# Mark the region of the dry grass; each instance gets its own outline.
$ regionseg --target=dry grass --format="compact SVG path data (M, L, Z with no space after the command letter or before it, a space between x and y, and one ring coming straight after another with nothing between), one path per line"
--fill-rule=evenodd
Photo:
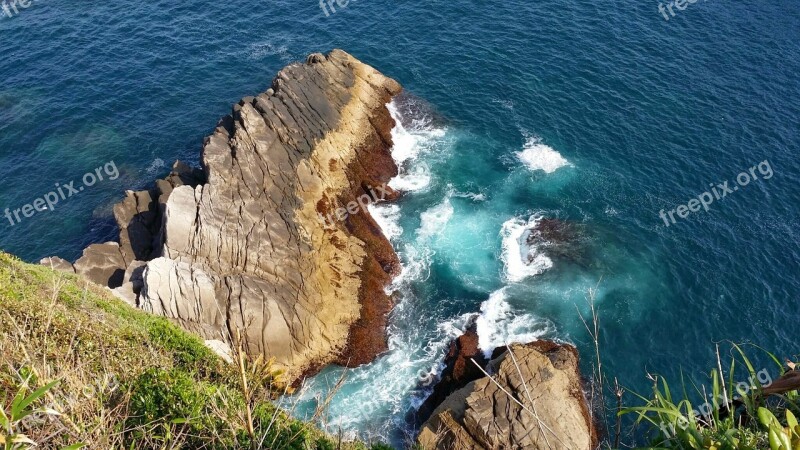
M59 448L82 443L88 448L105 450L120 448L153 449L201 448L342 449L367 448L360 443L340 443L337 447L332 439L309 424L292 419L272 402L278 393L289 392L271 367L271 361L234 352L238 364L228 366L197 339L166 320L135 309L114 298L107 290L88 283L75 276L58 273L42 266L28 265L0 251L0 409L9 412L15 396L21 392L27 395L50 382L56 384L33 404L37 410L15 424L14 433L23 434L40 448ZM0 428L0 447L25 449L32 445L23 443L15 446L3 442L9 433Z

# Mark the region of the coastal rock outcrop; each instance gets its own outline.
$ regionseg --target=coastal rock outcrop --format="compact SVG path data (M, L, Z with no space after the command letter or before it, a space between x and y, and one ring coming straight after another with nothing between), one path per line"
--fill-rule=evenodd
M73 264L61 258L57 257L48 257L40 260L39 264L46 266L50 268L61 272L75 274L75 268Z
M386 106L401 90L401 85L339 49L326 54L312 54L305 63L292 64L281 70L265 93L242 99L205 140L199 170L177 162L171 174L148 191L130 192L113 210L120 229L120 242L91 245L74 265L79 275L114 289L116 294L139 308L168 317L207 340L222 352L240 332L247 352L272 357L289 380L333 362L354 366L367 362L386 349L385 324L392 302L383 289L399 271L399 260L365 205L396 195L385 185L398 171L390 153L393 120Z
M417 411L417 419L418 423L424 422L429 418L436 407L446 400L449 395L467 384L485 376L475 363L485 368L489 361L485 357L483 352L479 347L479 338L477 332L476 316L472 317L466 325L466 330L463 335L453 340L444 359L444 368L430 395L422 404Z
M497 350L485 369L492 377L483 376L456 390L437 406L430 418L423 424L417 441L422 448L430 450L527 449L563 449L584 450L593 448L598 439L589 415L581 384L577 351L573 346L545 341L538 341L528 344L512 344L507 348Z

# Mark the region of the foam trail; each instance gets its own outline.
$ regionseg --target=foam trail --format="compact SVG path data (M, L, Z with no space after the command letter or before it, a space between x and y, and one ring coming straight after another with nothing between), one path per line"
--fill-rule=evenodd
M541 216L532 216L527 222L519 218L511 218L503 224L501 233L502 237L502 259L505 264L505 275L507 280L513 283L520 282L526 278L540 274L552 267L553 262L535 246L529 247L526 241L529 230L536 227L542 218Z
M424 164L418 162L419 157L433 147L437 139L441 139L446 133L446 129L430 127L426 122L413 121L409 130L403 124L403 117L393 99L386 107L395 121L395 125L391 132L393 141L392 156L399 169L399 174L390 181L389 186L398 191L421 191L427 188L431 182L430 169Z
M562 167L572 165L562 155L552 148L546 145L537 137L532 137L527 139L522 151L515 153L519 160L524 163L526 167L532 171L542 170L547 173L551 173Z
M165 161L160 158L155 158L150 165L146 170L147 173L152 175L153 174L157 173L165 168L166 166Z
M423 240L429 239L437 235L441 234L454 214L454 209L450 201L450 195L449 193L443 202L427 210L421 214L421 223L417 233L419 238Z
M489 298L481 306L481 312L476 321L477 331L479 338L479 347L489 359L495 348L516 342L527 343L535 340L546 334L549 330L549 324L534 317L529 314L514 314L511 306L507 301L507 286L490 294Z
M402 235L403 230L399 223L401 217L400 212L400 207L395 204L382 204L368 203L367 210L382 231L384 235L391 243Z

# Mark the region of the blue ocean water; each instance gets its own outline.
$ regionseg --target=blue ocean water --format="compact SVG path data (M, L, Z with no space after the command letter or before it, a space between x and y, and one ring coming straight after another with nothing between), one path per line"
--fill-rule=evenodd
M655 0L622 3L569 0L486 2L354 0L327 13L314 1L249 1L224 3L199 0L123 3L38 0L15 16L0 19L0 209L15 209L112 161L120 176L102 181L15 225L0 216L0 248L30 261L53 254L75 259L86 244L115 236L111 208L126 189L141 188L166 173L175 158L196 163L202 140L237 99L266 89L277 69L312 52L342 48L402 83L420 108L393 105L403 127L395 129L404 175L394 182L409 191L397 205L376 210L406 267L394 287L399 303L392 316L390 352L371 365L349 371L324 420L331 428L401 443L407 430L405 416L422 395L418 386L434 372L449 338L458 334L467 313L480 313L487 346L517 338L541 336L573 342L582 353L585 372L590 373L594 346L579 316L588 314L587 291L596 287L604 369L631 390L647 392L647 372L677 376L681 370L702 382L715 361L715 341L754 342L783 356L798 354L798 247L800 108L800 4L792 0L693 3L666 21ZM521 246L527 226L552 218L568 225L579 258L549 258L544 248ZM698 212L667 226L660 216L728 180L732 189L738 174L766 161L773 175L768 178L757 168L750 174L757 179ZM317 400L341 375L342 369L330 368L311 381L294 411L309 416Z

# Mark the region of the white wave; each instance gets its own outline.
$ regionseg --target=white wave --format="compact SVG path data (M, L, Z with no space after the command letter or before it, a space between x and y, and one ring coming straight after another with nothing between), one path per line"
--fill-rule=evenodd
M548 332L549 324L534 317L527 313L519 314L514 313L511 306L507 301L507 287L491 293L489 297L481 306L481 312L476 321L477 331L479 339L479 347L489 359L494 349L514 342L526 343L536 340Z
M505 264L505 276L509 282L519 282L528 277L540 274L552 267L553 262L536 247L529 247L526 242L529 230L536 227L542 218L541 216L532 216L527 222L519 218L511 218L503 224L501 232L502 238L502 259Z
M389 182L389 186L396 191L403 191L408 192L421 191L430 185L431 177L428 167L424 164L420 164L394 178Z
M398 191L421 191L429 186L431 179L430 172L427 165L417 163L418 158L425 152L431 149L435 140L443 137L447 133L445 129L430 127L426 121L412 120L409 130L403 124L403 118L394 101L386 105L392 117L395 121L395 125L391 131L393 146L391 152L393 158L399 169L399 174L390 181L389 186Z
M551 173L562 167L572 165L562 155L552 148L542 143L540 139L536 137L530 137L526 142L522 151L516 153L518 159L524 163L528 169L534 171L541 170L547 173Z
M419 239L423 240L428 239L442 233L442 232L454 214L454 209L450 201L450 194L448 194L443 202L427 210L421 214L421 222L420 227L417 232Z
M164 169L166 165L164 160L160 158L155 158L150 165L146 170L148 174L154 174Z
M411 282L424 281L429 273L432 259L435 252L430 247L430 241L442 233L454 214L454 209L450 201L450 192L442 202L421 213L420 218L420 227L416 230L417 242L406 244L398 254L403 262L401 272L386 289L387 293L395 292ZM402 228L396 223L399 218L399 206L395 213L391 212L379 219L387 222L381 226L388 238L387 230L393 236L399 236L397 229L402 234ZM390 205L382 205L377 208L385 207ZM384 214L383 210L377 214Z
M475 202L482 202L486 200L486 195L483 193L475 193L469 192L465 193L457 192L453 196L464 198L468 198L474 201Z
M393 279L390 285L386 289L387 294L391 294L412 282L425 281L429 275L429 271L434 253L431 249L424 247L420 250L412 245L406 245L402 251L398 252L398 256L403 260L402 264L401 273Z
M400 207L395 204L382 204L368 203L367 210L389 241L392 242L397 238L402 235L403 230L399 223L400 217Z

